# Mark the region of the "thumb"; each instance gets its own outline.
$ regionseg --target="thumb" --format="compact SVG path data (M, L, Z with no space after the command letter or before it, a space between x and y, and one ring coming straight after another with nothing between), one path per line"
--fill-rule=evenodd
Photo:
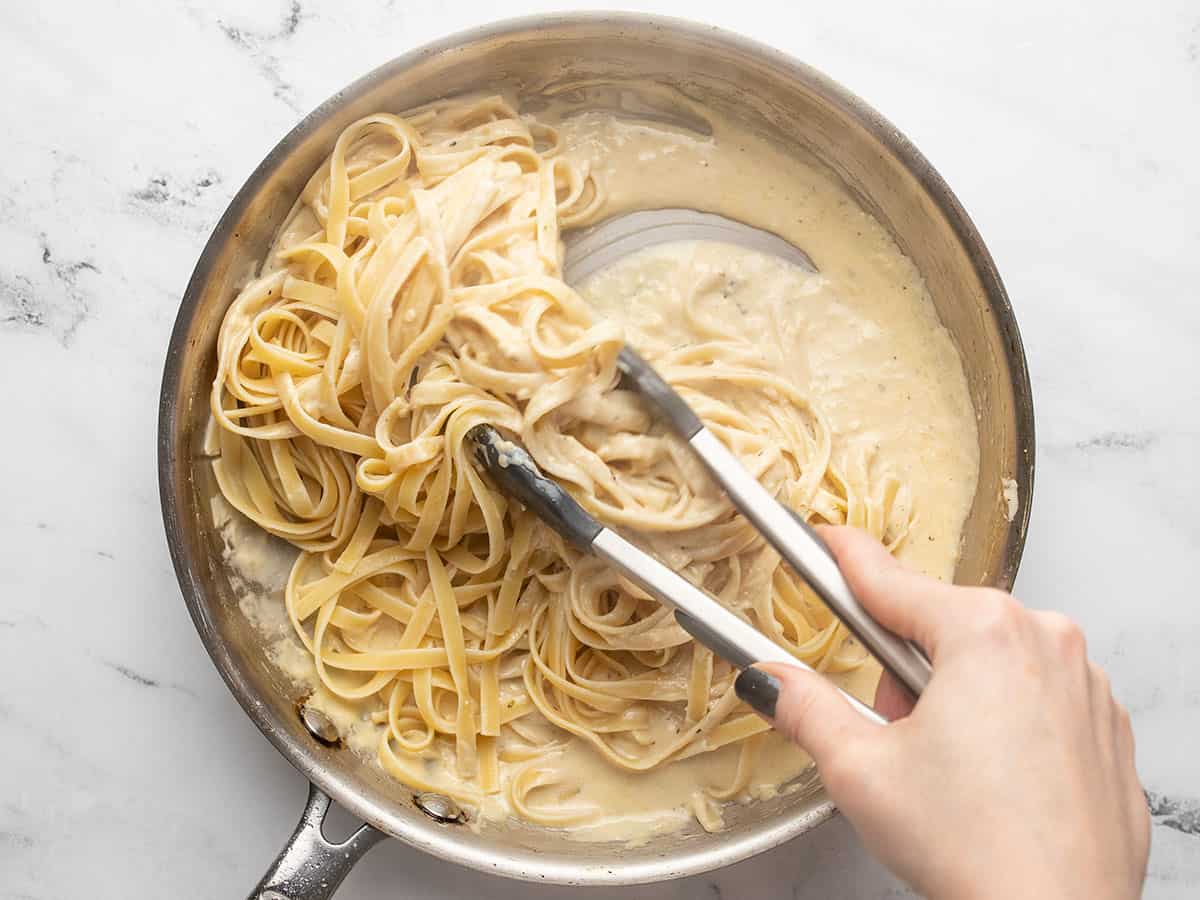
M902 637L912 639L922 646L935 662L941 645L962 616L961 589L906 568L887 551L881 543L857 528L822 526L816 529L833 554L845 578L863 605L880 623Z
M829 680L817 673L781 663L768 663L745 670L735 682L735 689L740 697L762 714L772 719L776 730L808 752L820 767L851 742L870 736L871 732L882 727L863 718ZM774 699L773 712L767 701Z

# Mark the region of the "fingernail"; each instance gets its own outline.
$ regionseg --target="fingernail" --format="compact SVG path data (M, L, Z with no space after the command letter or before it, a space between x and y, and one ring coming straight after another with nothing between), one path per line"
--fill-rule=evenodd
M778 679L763 670L752 667L742 671L735 681L735 692L738 697L752 707L755 711L769 719L774 718L781 685Z

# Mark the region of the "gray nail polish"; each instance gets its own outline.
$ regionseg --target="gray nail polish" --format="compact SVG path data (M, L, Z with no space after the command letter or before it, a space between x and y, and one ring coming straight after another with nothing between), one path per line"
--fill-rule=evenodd
M780 681L765 671L753 667L745 669L736 679L734 685L737 696L760 714L770 719L774 718L780 690Z

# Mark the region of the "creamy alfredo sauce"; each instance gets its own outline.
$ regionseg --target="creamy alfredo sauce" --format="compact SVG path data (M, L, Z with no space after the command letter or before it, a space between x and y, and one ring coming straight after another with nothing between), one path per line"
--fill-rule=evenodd
M910 565L944 580L953 576L963 524L975 491L979 460L975 419L960 358L917 271L878 222L862 211L833 177L724 122L714 120L712 137L586 113L558 122L566 153L589 162L607 197L595 220L638 208L687 207L716 212L771 230L806 250L820 271L816 275L755 251L711 242L662 245L633 254L576 286L599 313L624 323L629 343L646 352L715 338L753 342L776 370L801 388L832 425L835 458L844 465L887 466L909 486L914 515L912 530L898 555ZM638 841L686 826L697 818L709 830L721 827L720 811L699 789L732 783L739 753L733 746L638 775L617 771L584 743L572 738L560 762L579 777L580 793L563 801L593 803L608 812L599 822L570 829L578 839ZM225 531L231 565L257 587L247 590L241 606L273 640L272 658L287 675L315 689L312 703L329 713L351 746L373 761L380 727L367 712L334 699L315 682L312 659L293 638L278 595L288 565L265 565L267 535L233 517L220 497L214 507ZM766 736L748 789L735 799L744 802L812 786L808 756L772 734ZM864 699L872 698L879 668L871 661L839 681ZM477 828L507 817L504 791L488 798L473 820ZM452 766L438 776L451 784Z

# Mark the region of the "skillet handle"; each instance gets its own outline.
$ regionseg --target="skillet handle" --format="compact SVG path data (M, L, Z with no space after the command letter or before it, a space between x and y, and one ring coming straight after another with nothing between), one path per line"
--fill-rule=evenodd
M291 837L269 869L249 896L248 900L329 900L356 862L387 835L365 823L342 844L332 844L323 836L322 827L332 800L314 785L310 784L306 806L299 823Z

